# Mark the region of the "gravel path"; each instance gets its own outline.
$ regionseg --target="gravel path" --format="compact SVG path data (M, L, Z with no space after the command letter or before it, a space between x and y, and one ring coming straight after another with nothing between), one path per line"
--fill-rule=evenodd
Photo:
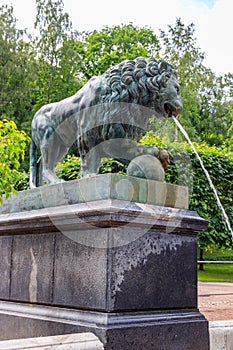
M198 307L201 313L205 315L205 316L209 321L224 320L233 320L233 283L225 283L203 282L198 282Z

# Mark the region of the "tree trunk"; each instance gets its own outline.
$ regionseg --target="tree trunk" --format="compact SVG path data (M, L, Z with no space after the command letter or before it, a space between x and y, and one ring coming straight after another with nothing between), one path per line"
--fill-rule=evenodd
M199 256L199 260L202 261L203 261L204 257L204 250L202 249L200 249ZM204 271L204 264L202 263L200 264L199 265L199 269L200 271Z

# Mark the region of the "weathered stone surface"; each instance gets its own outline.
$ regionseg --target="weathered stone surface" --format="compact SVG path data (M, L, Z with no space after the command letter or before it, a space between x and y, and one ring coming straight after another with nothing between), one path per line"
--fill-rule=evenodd
M60 305L64 305L89 309L97 309L106 310L107 297L107 289L108 285L107 281L108 275L107 271L108 257L108 250L96 248L79 244L63 235L61 234L56 237L54 281L53 304Z
M79 203L89 203L93 201L109 199L117 199L129 202L147 203L159 206L188 209L188 189L185 187L152 180L141 179L134 177L115 174L104 174L78 180L75 180L25 191L22 191L8 199L3 199L3 204L0 208L0 214L7 214L16 212L29 211L37 209L48 208L74 204Z
M43 346L43 348L52 349L56 349L60 348L63 350L95 350L102 350L104 349L102 344L99 340L94 334L90 333L82 333L78 334L71 334L59 335L48 337L42 337L21 339L4 341L0 341L0 350L17 350L28 349L41 350Z
M8 299L10 295L10 291L11 275L10 276L11 270L11 265L12 253L11 255L12 249L12 237L6 237L0 237L0 298L4 299Z
M197 286L196 263L196 245L194 237L187 237L171 233L161 233L155 230L151 230L130 244L114 248L111 254L111 279L110 283L111 297L109 300L109 309L118 310L123 310L128 308L130 310L142 310L184 308L193 308L197 307L197 301L196 290Z
M28 317L28 315L21 316L14 314L9 314L6 312L0 313L0 330L1 328L0 336L0 340L18 339L22 338L31 337L54 336L52 335L75 333L88 331L86 327L81 329L77 326L69 323L58 323L54 321L47 321L45 317L38 318L32 317Z
M51 303L53 282L54 256L54 236L52 235L39 234L39 235L14 236L13 249L12 255L11 290L10 299L37 303Z
M121 245L122 229L112 228L106 228L105 231L108 249L86 246L73 241L62 235L56 237L56 253L54 280L54 296L53 303L57 305L67 305L82 308L111 311L118 310L134 310L178 308L195 308L197 304L196 290L197 286L196 265L196 245L195 238L172 234L161 233L155 230L151 230L134 240L135 231L125 228L124 234L132 238L132 242ZM100 230L95 230L97 237Z
M116 200L102 200L93 202L70 205L71 206L61 206L53 208L47 208L17 213L12 213L8 215L0 215L0 235L13 234L42 233L58 231L64 232L74 231L87 230L100 227L118 227L126 224L136 228L142 228L146 230L153 227L164 227L170 232L175 229L180 232L188 231L191 234L196 234L201 230L206 229L206 221L201 218L194 212L173 208ZM101 240L97 236L96 240Z
M119 328L107 331L107 337L108 341L105 350L129 350L133 349L144 350L209 350L208 326L206 321L190 320L187 324L184 319L183 322L177 322L177 320L172 320L168 317L164 322L159 320L154 326L149 325L145 322L140 328L134 327L126 329Z

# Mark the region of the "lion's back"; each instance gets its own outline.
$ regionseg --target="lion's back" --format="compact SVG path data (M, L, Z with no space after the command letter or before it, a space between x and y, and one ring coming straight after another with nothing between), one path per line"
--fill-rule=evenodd
M100 100L101 82L101 77L93 77L79 90L75 94L60 101L47 104L41 107L35 114L31 124L33 133L36 133L37 130L45 129L51 126L54 130L64 123L71 122L71 120L74 125L74 120L79 123L81 118L84 114L80 112L85 109L88 113L88 108L98 103L99 98Z

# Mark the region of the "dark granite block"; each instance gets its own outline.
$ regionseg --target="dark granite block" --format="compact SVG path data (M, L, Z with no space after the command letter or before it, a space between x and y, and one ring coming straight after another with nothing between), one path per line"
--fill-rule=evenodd
M39 235L14 236L11 283L11 299L16 300L34 302L50 304L52 295L53 273L54 260L53 256L54 248L54 235L39 234Z
M74 241L63 235L57 235L56 240L53 303L57 305L63 305L89 309L111 311L183 308L197 308L197 276L196 261L197 251L196 238L192 236L161 232L152 229L140 237L132 228L125 227L121 229L115 228L96 229L93 238L93 246L95 242L97 247L89 247ZM101 235L105 232L108 249L98 248L97 241L99 234L99 230ZM121 245L120 237L122 234L132 239L131 243ZM77 241L81 232L77 232Z
M124 329L120 328L116 329L108 330L106 336L107 342L104 350L179 350L209 350L208 327L207 322L201 324L198 322L191 322L186 324L184 323L158 324L154 326L146 325L139 327L129 327Z
M171 234L163 233L153 230L149 230L145 235L130 243L113 249L111 253L111 279L109 288L111 292L109 307L110 310L147 310L181 308L193 308L197 307L197 274L196 261L197 253L196 238L189 236L181 235L173 233Z
M10 289L11 269L11 262L12 254L11 256L12 246L12 237L8 236L4 237L3 235L1 238L0 236L0 298L4 299L8 299L10 294Z
M80 244L61 234L56 236L56 244L55 259L53 303L57 305L64 305L92 309L97 309L106 310L107 281L107 249L94 248ZM106 235L108 231L106 228Z

